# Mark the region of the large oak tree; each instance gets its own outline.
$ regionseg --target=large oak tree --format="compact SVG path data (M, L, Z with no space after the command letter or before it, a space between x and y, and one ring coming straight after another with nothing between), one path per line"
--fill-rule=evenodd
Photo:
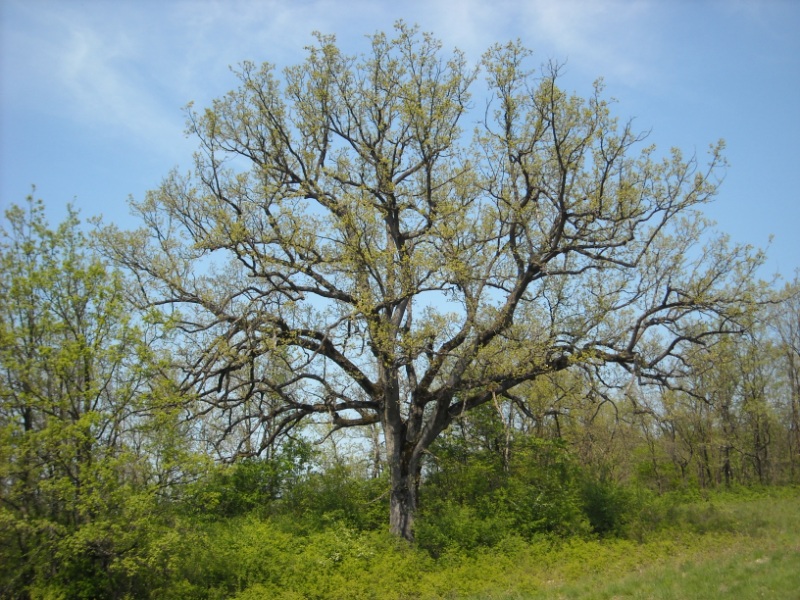
M667 381L680 364L681 348L735 329L738 306L749 298L754 261L748 251L714 236L698 209L716 194L721 145L712 148L707 167L673 149L663 158L626 124L616 121L598 83L587 99L571 95L559 88L557 64L535 71L528 67L529 52L518 43L492 46L474 68L461 52L444 53L438 40L399 22L393 35L371 35L369 51L356 57L344 54L333 37L318 35L304 63L281 71L245 62L238 71L239 86L203 111L189 111L189 130L200 141L194 170L188 175L173 174L134 207L146 225L136 233L107 230L107 250L137 274L142 302L175 309L171 317L188 336L175 358L196 401L219 415L219 435L228 454L257 454L308 416L329 418L335 428L380 424L391 478L391 531L411 539L423 453L457 417L489 401L513 401L518 386L548 373L574 368L594 369L602 377L619 366L641 380Z

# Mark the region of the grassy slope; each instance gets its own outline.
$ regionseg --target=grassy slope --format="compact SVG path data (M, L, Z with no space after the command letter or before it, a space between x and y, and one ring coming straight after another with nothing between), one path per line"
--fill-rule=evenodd
M245 521L236 529L225 523L223 530L230 540L216 539L212 559L229 575L234 569L238 588L191 594L187 591L159 596L184 599L189 597L290 600L432 600L673 599L677 600L750 599L800 600L800 490L794 489L759 497L719 497L654 512L651 520L662 518L661 525L644 527L636 539L584 540L546 540L530 543L508 538L496 548L447 554L435 560L420 551L405 547L387 536L334 528L302 540L280 532L267 522ZM197 565L207 578L208 573L201 560Z
M756 499L747 501L730 500L692 507L681 516L674 529L662 532L657 538L635 545L619 541L575 543L559 550L562 559L543 569L527 565L538 573L539 587L532 591L486 592L474 598L511 600L566 599L607 600L626 599L681 600L722 598L800 600L800 498L795 494L789 497Z

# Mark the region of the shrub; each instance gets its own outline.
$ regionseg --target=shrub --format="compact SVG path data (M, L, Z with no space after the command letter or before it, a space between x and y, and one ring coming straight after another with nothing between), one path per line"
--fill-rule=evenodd
M312 473L288 490L281 504L280 513L291 517L302 524L306 531L321 530L330 524L339 522L360 530L382 529L386 526L388 510L388 477L368 478L362 477L353 467L341 464L333 466L322 472Z
M473 550L482 546L494 546L509 535L531 539L541 534L569 535L588 533L589 525L583 510L579 470L563 442L525 438L514 446L508 468L504 469L499 454L489 451L480 451L451 462L440 460L437 471L430 476L423 486L421 512L417 527L417 543L436 556L449 549Z
M632 489L623 486L613 481L603 478L597 479L588 477L583 480L581 488L582 509L588 520L593 532L602 535L623 535L626 526L634 516L636 500Z

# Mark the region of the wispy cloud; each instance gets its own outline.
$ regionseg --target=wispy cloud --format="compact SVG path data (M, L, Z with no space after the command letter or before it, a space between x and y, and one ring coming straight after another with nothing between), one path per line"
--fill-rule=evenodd
M28 13L20 17L27 26L13 31L14 54L3 76L10 89L6 93L6 101L58 118L67 119L100 135L120 135L147 140L158 141L166 131L181 132L177 108L172 115L165 113L159 94L160 90L150 72L154 59L148 47L143 22L123 7L116 13L99 14L70 3L33 3Z
M617 77L635 85L653 74L643 23L652 5L645 1L626 2L601 0L591 2L535 0L520 3L509 0L411 0L401 6L395 2L314 0L294 2L241 0L232 2L187 0L159 5L147 2L81 3L41 2L15 5L16 18L23 26L6 45L15 51L11 72L5 75L16 86L17 102L34 97L42 110L58 113L99 131L126 136L157 145L165 151L180 141L183 124L179 108L192 99L204 104L236 84L226 69L244 59L289 64L301 59L303 46L310 42L312 29L335 34L348 48L362 47L364 36L380 29L388 30L399 17L439 36L448 47L459 46L475 61L491 43L519 37L543 59L567 59L587 73Z
M122 31L101 32L96 28L73 22L67 43L60 58L58 74L75 112L84 120L97 120L99 124L120 127L135 135L149 135L170 127L171 121L162 113L152 81L145 69L148 61L142 62L144 52Z
M652 64L656 51L654 40L657 36L648 21L653 9L651 2L610 0L549 2L545 0L526 3L521 15L524 24L535 32L536 41L558 53L557 60L568 60L572 63L580 64L583 71L618 79L630 85L637 85L652 76Z

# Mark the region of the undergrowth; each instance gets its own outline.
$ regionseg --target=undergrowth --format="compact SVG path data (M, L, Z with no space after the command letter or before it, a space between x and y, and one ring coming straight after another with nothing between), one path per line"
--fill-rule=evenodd
M800 530L800 497L795 490L765 495L715 495L691 500L661 497L639 516L648 523L629 523L631 535L613 537L590 534L565 537L543 534L529 538L509 534L489 545L449 546L434 555L420 546L412 547L379 530L358 530L341 522L333 522L321 530L305 534L291 533L281 521L249 515L207 525L193 533L182 560L172 566L171 577L153 595L160 598L316 600L426 600L430 599L519 600L546 598L710 598L736 592L733 597L792 597L774 595L796 583L800 553L797 535ZM693 587L704 592L687 595Z

